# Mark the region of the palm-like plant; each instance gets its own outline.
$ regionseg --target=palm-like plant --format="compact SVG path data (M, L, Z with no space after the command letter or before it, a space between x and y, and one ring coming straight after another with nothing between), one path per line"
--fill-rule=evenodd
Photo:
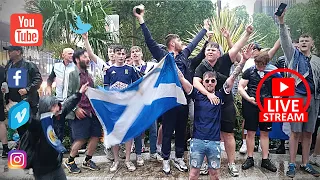
M211 37L211 41L216 42L221 45L222 49L223 47L224 52L228 52L229 48L226 38L224 38L221 32L220 32L222 28L224 28L228 30L230 34L231 41L234 43L236 42L244 35L246 26L243 22L237 23L239 22L236 16L235 12L228 9L224 9L220 12L220 16L217 15L219 14L213 14L213 18L210 18L211 24L211 31L213 31L213 36ZM259 41L262 39L259 34L255 31L254 31L249 39L249 43L250 42L254 40ZM199 43L197 49L193 50L193 54L197 54L199 52L203 45L205 41L204 39L207 39L207 37L203 37L205 38ZM195 25L197 26L193 32L189 32L193 39L196 35L198 31L199 32L202 27L202 26ZM187 43L192 41L191 37L190 39L187 39Z
M90 32L90 42L92 46L96 53L102 55L106 55L105 48L106 44L112 43L110 36L106 33L105 26L105 18L107 14L112 14L112 7L110 6L110 2L106 1L96 0L66 0L62 1L46 0L26 0L26 4L25 8L28 13L40 13L43 15L43 19L44 25L43 24L44 37L45 41L44 44L53 46L66 44L67 45L76 45L80 40L81 36L76 34L72 32L70 28L71 23L75 28L75 22L76 16L80 16L82 21L89 23L93 26Z

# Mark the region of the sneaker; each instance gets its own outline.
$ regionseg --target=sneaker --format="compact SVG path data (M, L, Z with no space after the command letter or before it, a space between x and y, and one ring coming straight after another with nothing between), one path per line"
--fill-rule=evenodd
M277 168L276 167L270 159L262 159L261 167L262 167L270 171L275 172L277 171Z
M136 170L136 168L132 162L131 161L127 161L126 163L125 161L126 168L127 166L128 171L132 172Z
M114 157L112 149L110 148L106 149L105 147L104 151L106 155L108 160L113 161L114 161Z
M308 164L305 165L307 166L300 165L300 169L316 177L319 177L320 176L320 172L319 172L312 167L312 165Z
M9 150L3 150L2 152L2 156L0 157L4 158L7 158L8 156L8 154Z
M245 143L243 143L239 151L241 154L246 154L247 152L247 147Z
M138 166L143 166L144 165L144 161L142 157L142 155L137 155L136 157L136 161Z
M288 167L288 171L286 173L287 176L291 178L294 178L296 173L296 169L295 171L296 167L295 164L291 163L290 163Z
M152 161L156 161L160 162L164 160L163 159L158 153L153 153L155 154L150 154L150 160Z
M239 172L235 164L236 163L234 163L229 164L228 162L228 169L231 176L235 177L239 176Z
M249 156L244 163L242 165L242 169L244 170L249 169L249 168L254 166L254 162L253 158L249 158Z
M89 169L93 171L97 171L101 169L97 166L96 165L92 160L87 160L89 161L84 161L82 165L83 168Z
M200 170L200 175L207 175L208 173L208 164L204 162L203 162L201 167Z
M116 171L117 171L119 165L119 161L115 161L117 162L113 162L110 168L110 172L112 173Z
M319 167L320 167L320 155L316 155L312 154L309 158L310 165L311 164L315 165Z
M173 163L176 168L180 171L183 172L187 172L188 170L188 169L184 161L183 162L183 158L175 158L174 160L173 158Z
M75 161L73 161L69 163L67 158L64 162L64 166L68 169L69 173L73 173L76 174L81 172L81 171L77 166L75 163Z
M78 149L78 154L84 154L86 151L86 149L80 149L79 151Z
M165 174L169 174L170 172L170 164L169 160L163 160L163 171Z
M220 145L221 151L225 151L225 149L224 142L221 142Z

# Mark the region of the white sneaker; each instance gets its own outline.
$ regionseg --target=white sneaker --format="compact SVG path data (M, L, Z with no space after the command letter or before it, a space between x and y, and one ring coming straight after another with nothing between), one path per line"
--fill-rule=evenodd
M169 174L170 172L170 161L168 160L163 160L163 171L165 174Z
M203 162L201 167L200 170L200 175L207 175L208 173L208 164L205 162Z
M180 171L183 172L187 172L188 170L188 169L184 161L183 162L183 158L175 158L174 160L173 158L173 163L176 168Z
M160 162L164 160L163 159L158 153L153 153L155 154L150 154L150 161L156 161Z
M234 163L229 164L228 162L228 169L231 176L235 177L239 176L239 172L235 164L236 163Z
M221 151L225 151L225 149L224 142L220 142L220 145Z
M136 168L132 162L131 161L127 161L126 163L125 161L126 168L127 166L128 171L132 172L136 170Z
M115 161L117 162L113 162L110 168L110 172L114 172L117 171L119 165L119 161Z
M310 165L311 164L315 165L319 167L320 167L320 155L316 155L312 154L309 158Z
M246 154L247 152L247 148L246 143L243 143L239 151L241 154Z
M144 161L142 157L142 155L137 155L136 157L136 161L138 166L143 166L144 165Z

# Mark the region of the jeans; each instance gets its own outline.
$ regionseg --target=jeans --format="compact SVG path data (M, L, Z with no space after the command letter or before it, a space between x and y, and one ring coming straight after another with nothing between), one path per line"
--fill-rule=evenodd
M156 153L156 149L157 135L157 121L156 121L150 126L149 130L149 134L150 148L150 153L152 154ZM137 155L141 155L142 147L142 139L141 135L139 136L134 139L135 147L135 152Z

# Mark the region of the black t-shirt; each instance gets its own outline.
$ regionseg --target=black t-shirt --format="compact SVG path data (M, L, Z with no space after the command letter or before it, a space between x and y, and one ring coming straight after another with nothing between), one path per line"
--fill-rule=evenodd
M228 53L227 53L220 57L219 57L216 63L212 69L217 72L217 84L215 88L216 89L221 89L226 80L229 76L230 72L230 69L233 64ZM203 74L208 71L211 71L211 69L209 69L202 63L196 68L195 72L195 76L193 77L198 77L202 79L203 79ZM232 97L232 93L231 93L225 96L225 103L230 102L232 102L233 98Z
M262 79L258 73L258 71L254 66L249 68L243 73L242 78L249 81L247 85L247 89L246 91L249 96L255 98L256 96L257 87L261 79ZM261 103L263 103L263 99L266 98L272 98L272 76L271 76L267 78L265 82L264 82L260 91L260 97ZM266 74L265 72L264 76Z

